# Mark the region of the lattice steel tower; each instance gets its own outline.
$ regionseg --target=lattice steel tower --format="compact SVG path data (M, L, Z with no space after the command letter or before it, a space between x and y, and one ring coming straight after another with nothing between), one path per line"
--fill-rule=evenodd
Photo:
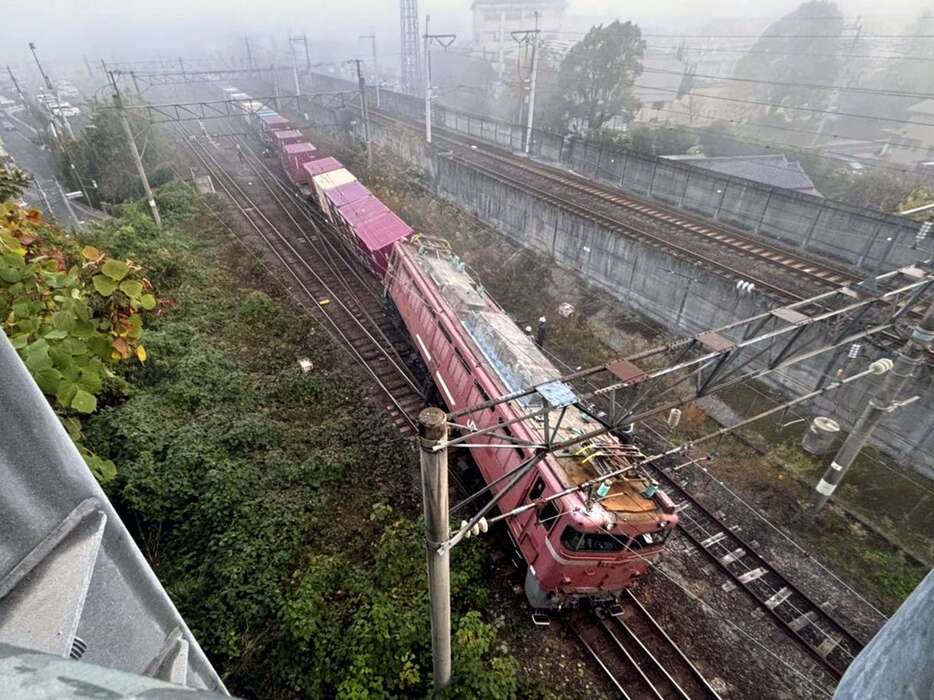
M401 59L401 76L402 90L407 94L416 95L421 94L421 87L422 81L419 51L418 16L417 0L400 0Z

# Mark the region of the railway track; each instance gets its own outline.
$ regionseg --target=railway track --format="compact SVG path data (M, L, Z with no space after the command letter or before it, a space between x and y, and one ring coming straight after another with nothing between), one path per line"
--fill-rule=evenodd
M245 163L239 164L212 148L199 141L185 138L186 142L196 159L249 224L254 233L252 237L280 262L295 284L295 291L306 305L317 311L329 333L353 358L374 381L383 396L383 404L404 437L416 434L416 415L423 403L421 385L405 358L409 351L408 341L396 327L387 312L381 296L375 292L357 263L331 236L333 232L311 218L310 214L289 195L279 179L274 176L252 149L246 150ZM265 212L274 210L280 211L289 222L285 227L277 224Z
M832 675L838 677L863 645L845 627L778 572L748 544L666 475L659 472L659 480L669 485L669 491L679 502L683 533L699 549L709 556L730 579L732 585L743 590ZM260 210L270 201L258 202L256 195L249 196L235 177L229 175L203 144L198 144L198 158L276 256L327 318L333 318L320 304L321 294L332 295L326 298L339 298L335 292L342 283L339 273L325 280L311 270L303 254L305 250L294 237L290 241ZM361 322L360 315L343 305L361 331L343 339L352 352L377 381L389 401L387 405L405 434L411 434L414 426L413 415L422 404L418 388L393 380L394 373L388 368L396 363L381 351L371 325ZM251 153L251 169L267 189L274 205L284 209L289 206L310 221L310 207L296 200L294 193ZM628 615L623 611L600 609L600 626L606 633ZM655 682L667 695L653 695L650 690L645 697L705 697L679 694L668 679ZM637 632L635 642L618 630L610 638L618 648L620 638L625 637L638 648L641 638ZM360 288L350 295L352 308L371 291ZM826 275L817 275L826 286L835 286L841 283ZM317 251L321 262L334 266L333 256ZM299 223L293 220L306 243L312 243ZM599 641L584 640L593 654ZM637 664L656 666L658 661L643 660ZM392 323L387 318L384 333L392 330ZM303 272L297 275L296 269L309 271L315 280ZM597 658L606 671L606 659ZM643 644L642 653L652 655ZM776 288L776 293L787 294L785 290ZM753 281L747 273L741 279ZM671 246L662 240L659 245ZM280 195L272 194L278 187Z
M695 700L702 698L718 700L720 696L682 650L671 638L631 591L626 591L618 604L574 612L568 621L575 634L624 698L634 700L638 698Z
M679 519L678 530L696 551L709 558L727 579L722 587L725 591L740 590L792 640L818 663L821 669L835 679L839 679L850 663L866 644L849 629L848 624L833 614L826 604L819 604L806 592L787 577L757 551L758 545L746 539L736 527L727 525L720 514L713 512L691 494L685 482L661 463L642 465L648 474L658 481L675 503ZM553 361L569 370L574 369L551 353L547 354Z
M858 275L841 267L802 256L786 248L769 244L758 238L626 194L617 189L600 185L579 175L527 159L485 144L477 144L442 127L435 127L436 142L451 149L450 158L463 163L502 183L533 194L539 198L625 236L668 250L709 267L730 280L751 282L786 302L797 301L830 288L858 281ZM417 124L386 112L371 109L371 116L412 130ZM789 279L797 283L796 288L788 284Z
M728 580L722 587L727 591L738 589L745 593L756 606L767 615L826 671L835 678L840 678L850 663L865 645L836 617L776 569L752 544L703 505L678 483L671 473L654 465L645 465L650 473L665 486L668 494L675 501L679 519L678 529L696 549L709 558Z

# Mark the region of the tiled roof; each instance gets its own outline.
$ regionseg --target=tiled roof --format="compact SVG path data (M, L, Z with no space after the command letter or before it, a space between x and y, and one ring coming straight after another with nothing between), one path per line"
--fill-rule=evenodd
M819 194L813 182L797 161L788 161L783 154L721 157L687 156L668 156L669 159L683 161L691 165L735 177L752 180L771 186L815 194Z

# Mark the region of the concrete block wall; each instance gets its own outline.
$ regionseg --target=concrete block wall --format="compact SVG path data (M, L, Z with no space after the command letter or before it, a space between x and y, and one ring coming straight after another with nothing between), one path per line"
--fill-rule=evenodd
M712 173L685 163L640 154L620 148L575 139L562 152L562 163L576 172L671 206L682 208L737 228L872 274L934 257L934 237L917 240L920 224L901 218L793 191L770 187L751 181Z

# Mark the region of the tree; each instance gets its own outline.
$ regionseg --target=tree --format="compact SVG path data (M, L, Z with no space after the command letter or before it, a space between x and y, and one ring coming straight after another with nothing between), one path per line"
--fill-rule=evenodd
M735 77L758 82L752 84L749 92L772 105L768 110L770 115L787 121L820 122L822 117L821 113L804 111L794 108L815 109L828 109L833 91L802 87L802 84L836 85L839 80L843 63L841 38L844 30L843 14L831 0L810 0L770 25L737 64L734 73ZM812 54L822 54L818 61Z
M592 28L583 39L572 47L561 63L558 78L558 100L555 106L565 129L580 131L599 129L615 117L631 118L641 106L632 89L636 79L642 72L641 60L646 46L639 27L629 22L615 21L607 26L599 25Z
M0 168L0 204L20 197L25 189L29 186L31 179L26 173L14 167L15 168Z
M81 175L93 204L99 206L100 202L121 203L142 197L144 193L136 169L117 111L109 104L98 102L91 107L90 122L77 139L66 144L69 159ZM129 118L133 132L137 135L138 147L152 187L156 188L172 179L173 175L169 162L171 146L163 132L157 129L152 129L146 120L130 112ZM75 178L73 170L63 164L62 175L73 189L78 189L80 184ZM91 188L91 180L97 183L97 189Z

